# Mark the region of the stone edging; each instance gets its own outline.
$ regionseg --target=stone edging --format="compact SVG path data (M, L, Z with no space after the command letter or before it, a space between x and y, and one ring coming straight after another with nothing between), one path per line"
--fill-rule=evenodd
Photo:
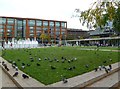
M81 84L74 87L73 88L78 87L79 87L83 88L96 82L97 81L98 81L116 72L119 70L120 70L120 67L117 68L112 70L107 74L108 73L104 73L104 74L92 79L85 82ZM71 89L72 89L72 88L71 88Z
M7 71L0 65L0 66L2 69L8 76L15 84L19 89L23 89L23 87L15 80L11 74Z
M120 67L116 68L112 70L107 74L108 73L105 73L97 77L87 81L83 83L76 86L69 88L71 89L73 89L77 87L81 88L79 87L83 88L94 83L95 82L100 80L106 77L107 76L108 76L118 71L119 69L120 71ZM10 71L6 71L2 66L1 64L0 67L2 67L2 69L10 78L15 84L19 89L24 89L22 85L20 85L18 81L14 78L13 77L9 72Z

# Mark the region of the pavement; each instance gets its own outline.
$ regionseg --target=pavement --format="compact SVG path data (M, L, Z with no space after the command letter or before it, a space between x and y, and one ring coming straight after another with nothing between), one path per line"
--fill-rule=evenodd
M120 52L120 50L108 49L99 49L99 51L109 51L116 52ZM88 50L92 51L93 50L98 50L94 48L80 48L80 50Z
M88 84L92 84L90 83L95 82L100 79L104 78L110 74L105 74L107 73L103 70L101 71L97 71L99 72L92 71L78 76L71 78L68 79L68 83L64 84L63 85L62 81L49 85L47 86L52 87L62 87L60 86L65 87L84 87ZM112 64L113 69L111 70L114 70L118 68L118 66L120 71L120 68L118 64L119 63L114 63L116 64ZM103 87L104 87L104 85L100 85Z
M3 87L15 87L13 88L17 89L17 87L14 83L9 77L2 69L0 66L0 82L1 80L0 85L0 89Z
M13 78L12 76L15 72L15 71L12 67L10 63L9 63L1 57L0 56L0 60L4 60L8 67L9 67L10 71L6 71L6 72L10 77L11 75L11 78L15 83L18 87L25 87L23 88L28 87L52 87L50 88L55 87L65 87L63 88L70 87L68 88L75 87L83 87L87 86L87 85L97 81L108 76L109 75L116 72L116 71L120 70L120 68L118 64L120 64L120 62L112 64L113 69L112 70L112 71L107 74L104 70L95 72L94 70L90 72L77 76L67 79L68 81L67 83L63 83L63 81L60 81L49 85L45 85L43 84L31 77L28 79L24 79L20 76L24 73L22 71L18 70L19 74L18 76ZM115 79L113 79L113 84L114 82L115 81L117 80ZM104 86L103 84L100 85L104 87ZM118 74L114 75L114 76L118 76L116 75ZM119 78L117 77L116 77L114 78ZM117 82L119 81L118 79ZM106 83L108 83L107 81Z
M120 82L120 69L119 71L114 73L115 74L111 74L111 75L106 77L106 78L101 79L101 80L94 83L86 87L102 87L100 86L107 87L111 87L117 83L118 83L119 80Z

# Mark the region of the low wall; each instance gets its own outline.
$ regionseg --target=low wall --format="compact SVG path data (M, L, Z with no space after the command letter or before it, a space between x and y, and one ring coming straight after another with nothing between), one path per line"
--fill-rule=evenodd
M117 68L112 70L107 74L108 73L104 73L104 74L92 79L85 82L70 89L78 88L76 87L83 88L96 82L97 81L98 81L116 72L119 70L120 70L120 67Z
M23 89L21 85L15 80L11 74L0 65L0 66L2 69L9 77L15 84L19 89Z

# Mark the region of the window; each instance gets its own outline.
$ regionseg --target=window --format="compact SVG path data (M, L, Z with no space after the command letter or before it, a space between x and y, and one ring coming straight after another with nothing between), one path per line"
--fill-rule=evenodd
M7 26L7 29L12 29L12 26Z
M38 20L36 22L37 27L38 26L42 26L42 21Z
M5 24L6 22L6 18L2 18L2 23Z
M3 32L5 31L2 29L0 29L0 33Z
M26 20L23 20L23 25L26 26Z
M60 31L60 28L56 28L56 31Z
M28 24L30 25L28 26L34 26L35 24L35 20L29 20Z
M65 23L63 21L61 25L63 27L65 27Z
M60 32L56 32L56 35L59 36Z
M22 26L22 20L17 20L17 24L18 26Z
M67 31L64 29L62 29L62 31Z
M48 26L48 21L43 21L43 26Z
M15 19L10 18L7 19L8 22L12 22L13 24L14 20Z
M56 27L60 27L60 22L56 22Z
M8 29L7 32L12 32L12 30Z
M50 22L50 25L51 27L54 26L54 22Z

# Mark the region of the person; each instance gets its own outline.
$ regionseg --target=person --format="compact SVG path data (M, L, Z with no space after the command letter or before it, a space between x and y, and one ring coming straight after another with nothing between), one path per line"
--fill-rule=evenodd
M10 45L11 47L12 49L12 41Z
M2 47L4 50L4 41L2 41Z

